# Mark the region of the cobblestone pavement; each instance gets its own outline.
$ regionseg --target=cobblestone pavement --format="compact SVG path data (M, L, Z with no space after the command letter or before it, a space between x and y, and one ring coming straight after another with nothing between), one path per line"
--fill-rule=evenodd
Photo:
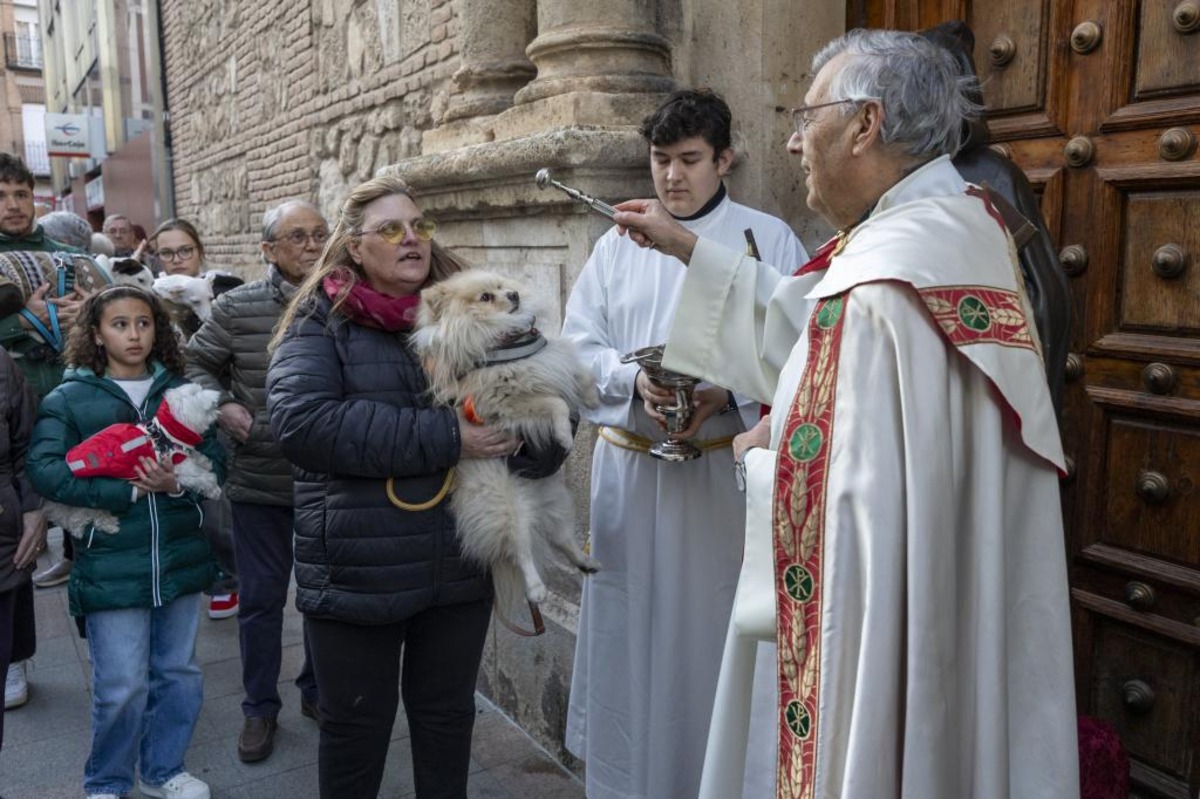
M290 600L283 635L283 666L280 689L284 705L273 755L262 763L244 764L237 759L236 740L241 724L240 662L236 620L201 620L197 649L205 680L204 705L186 763L188 770L210 784L215 799L316 799L318 727L299 713L299 695L292 682L301 665L301 619ZM0 795L5 799L79 799L82 795L82 773L89 746L89 670L86 643L77 636L73 620L66 613L66 586L35 590L39 649L29 669L30 699L25 706L5 713L5 746L0 755ZM468 796L472 799L584 799L583 786L483 697L477 695L477 715ZM406 723L402 711L398 715L380 799L409 799L414 796ZM43 556L38 569L49 565L49 557ZM53 541L49 552L58 552L58 541Z

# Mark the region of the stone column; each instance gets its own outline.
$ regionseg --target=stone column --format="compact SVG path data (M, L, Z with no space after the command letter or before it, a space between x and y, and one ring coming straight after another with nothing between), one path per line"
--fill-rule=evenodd
M675 84L671 74L670 42L656 31L654 0L538 0L538 35L526 50L538 70L536 79L516 93L515 106L498 117L494 126L497 140L533 134L550 127L593 126L613 127L637 124Z
M460 23L461 65L452 77L452 88L448 105L436 129L427 132L423 138L423 151L436 152L492 140L491 118L513 105L513 95L536 75L536 68L526 54L526 47L536 33L536 0L461 0L459 16Z

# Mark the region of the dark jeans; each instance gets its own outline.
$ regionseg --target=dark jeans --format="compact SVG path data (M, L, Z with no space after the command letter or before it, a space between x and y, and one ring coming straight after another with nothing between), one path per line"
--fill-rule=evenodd
M19 587L0 593L0 686L6 681L10 663L20 662L32 657L36 649L36 630L34 612L33 590L31 583L27 582ZM4 719L3 702L0 700L0 749L3 745Z
M475 710L474 691L491 611L491 599L428 609L401 623L369 627L307 616L304 623L311 643L323 717L319 751L320 799L378 796L400 691L408 720L417 799L465 799Z
M244 716L276 718L282 705L277 686L281 667L281 634L290 578L293 566L293 509L289 507L233 502L231 506L232 514L233 544L240 573L239 612L238 621L245 696L242 706ZM318 698L307 635L304 640L305 662L295 682L305 699L315 703Z

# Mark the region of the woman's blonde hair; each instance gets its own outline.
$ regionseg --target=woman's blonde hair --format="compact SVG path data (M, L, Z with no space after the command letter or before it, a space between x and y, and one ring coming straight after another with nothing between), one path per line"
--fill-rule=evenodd
M333 301L332 309L337 311L358 281L365 280L362 266L352 260L348 245L350 240L361 234L365 208L377 199L394 195L402 195L417 201L404 179L384 174L358 185L345 200L337 223L319 259L290 302L277 326L269 349L274 350L282 340L287 330L302 311L311 312L320 296L324 295L323 280L336 271L344 269L350 276ZM429 274L425 286L430 285L471 267L461 258L440 245L435 239L431 242L432 250Z

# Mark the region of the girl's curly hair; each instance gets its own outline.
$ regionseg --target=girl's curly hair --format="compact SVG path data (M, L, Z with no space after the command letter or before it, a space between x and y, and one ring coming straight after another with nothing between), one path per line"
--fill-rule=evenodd
M96 342L96 336L104 310L111 303L124 299L133 299L145 302L150 309L155 328L155 340L147 359L148 362L158 360L170 371L182 375L184 370L184 360L178 337L162 301L154 294L137 287L126 285L118 285L105 288L89 297L84 303L70 332L63 359L68 366L89 367L97 375L104 375L108 366L107 356L103 347Z

